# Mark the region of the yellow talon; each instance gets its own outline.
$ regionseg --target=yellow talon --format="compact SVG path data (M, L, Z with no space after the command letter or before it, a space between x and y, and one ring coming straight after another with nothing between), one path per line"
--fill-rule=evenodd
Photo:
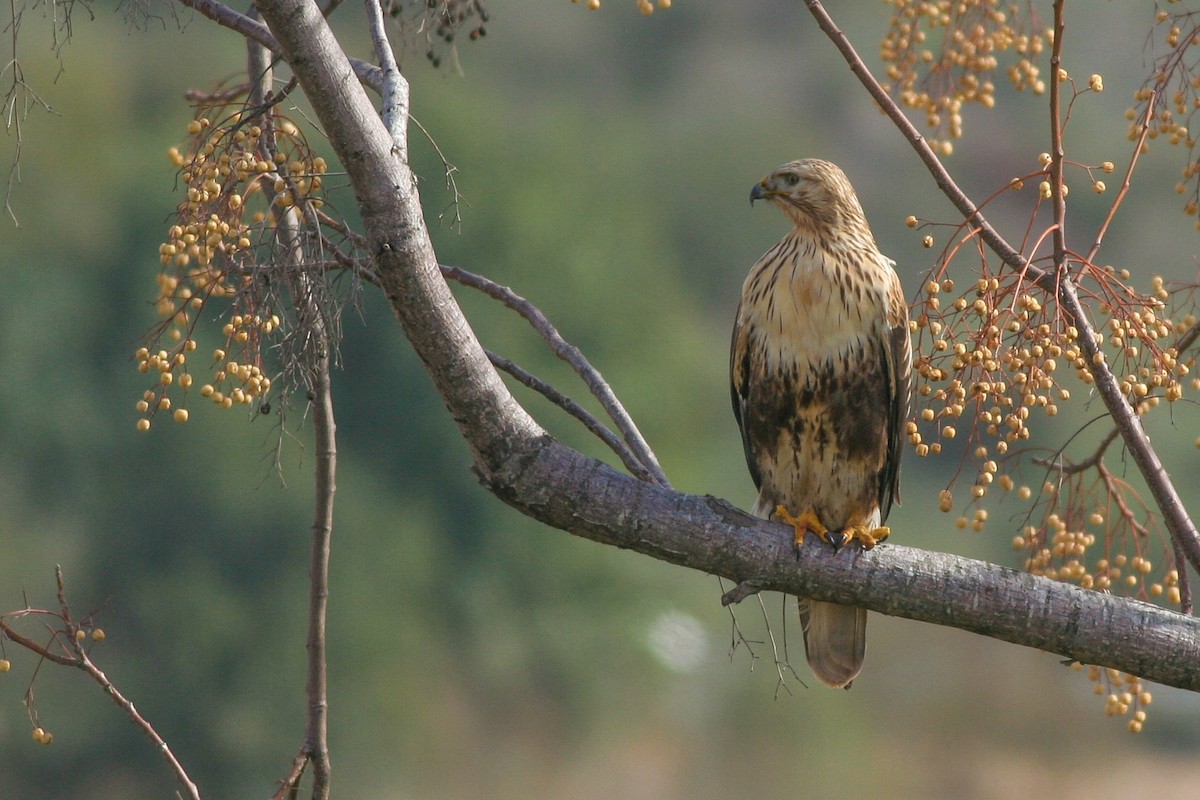
M885 540L891 532L889 527L883 526L872 529L862 526L848 526L844 531L844 544L856 538L860 541L863 550L870 550L877 544Z
M797 516L793 516L785 506L781 504L776 507L775 513L782 521L794 527L794 549L798 554L807 532L811 531L826 542L831 542L828 529L825 527L811 508L803 511Z

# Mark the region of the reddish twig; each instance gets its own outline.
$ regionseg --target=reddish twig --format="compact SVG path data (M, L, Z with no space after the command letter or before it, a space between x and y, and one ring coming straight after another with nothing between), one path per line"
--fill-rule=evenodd
M309 340L303 348L302 376L313 416L314 442L314 507L311 533L309 606L306 645L308 656L306 689L308 710L304 745L280 791L295 791L304 767L300 759L312 764L312 800L329 800L331 772L328 743L327 609L329 593L329 566L336 481L336 429L330 375L333 342L330 321L319 300L318 285L310 272L300 269L306 260L302 239L303 220L295 207L284 208L274 202L274 187L265 189L275 218L276 245L281 251L281 261L290 267L287 274L296 314L296 328ZM263 104L273 76L266 48L248 40L248 73L256 82L251 91L250 106ZM274 131L265 116L263 130ZM267 147L275 147L268 133Z
M151 741L167 762L182 790L182 795L190 800L201 800L198 789L167 743L158 733L150 722L138 712L134 705L107 677L92 660L83 644L82 629L72 620L61 565L55 565L56 592L59 604L59 612L27 608L19 615L35 614L48 615L61 621L61 627L54 630L52 639L68 650L69 655L63 655L35 642L15 631L4 618L0 616L0 630L6 638L27 649L44 659L60 665L79 669L91 677L124 713Z
M1133 151L1120 188L1117 193L1104 221L1098 229L1092 247L1084 261L1088 264L1092 264L1101 246L1103 240L1116 214L1131 186L1132 175L1148 135L1157 93L1152 91L1140 125L1140 134L1134 146Z

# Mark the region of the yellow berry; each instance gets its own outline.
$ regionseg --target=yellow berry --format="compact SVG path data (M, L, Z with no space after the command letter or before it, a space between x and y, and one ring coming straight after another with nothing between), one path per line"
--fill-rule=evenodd
M11 662L6 659L0 659L0 673L4 673L8 672L11 668Z
M85 639L87 635L85 631L81 629L75 631L75 638L77 641L81 641Z
M150 419L142 418L137 421L136 427L139 432L144 432L149 430L151 426Z
M105 633L102 628L97 628L92 631L91 637L95 641L102 641L106 638Z
M188 410L185 408L180 408L175 410L173 417L177 423L185 423L188 419Z

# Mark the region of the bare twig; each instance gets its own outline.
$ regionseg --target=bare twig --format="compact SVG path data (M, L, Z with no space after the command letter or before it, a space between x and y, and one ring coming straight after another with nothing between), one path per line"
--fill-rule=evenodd
M301 373L313 415L315 462L314 512L311 529L310 582L307 643L308 669L306 688L308 704L305 743L281 789L295 792L304 767L295 763L303 758L313 765L312 800L329 800L331 769L328 745L328 692L326 632L329 589L329 565L336 484L336 429L329 371L333 345L329 320L318 299L318 282L304 267L306 259L302 239L302 220L294 205L286 208L270 202L275 217L276 243L283 263L290 267L286 272L296 314L296 330L307 340L300 350L302 361ZM252 41L248 45L248 73L254 82L249 103L253 107L265 103L272 76L267 50ZM270 117L264 117L264 130L274 130L267 123ZM267 188L266 193L274 201L274 188Z
M1119 436L1120 432L1115 426L1105 436L1091 455L1079 462L1064 462L1061 449L1053 458L1035 458L1031 460L1036 465L1053 469L1063 475L1073 475L1095 467L1101 463L1107 447Z
M1065 155L1063 143L1063 128L1065 124L1061 112L1061 95L1064 82L1059 77L1062 62L1063 30L1063 0L1057 0L1054 4L1054 24L1050 68L1050 166L1051 200L1053 219L1053 262L1056 273L1065 277L1067 268L1066 243L1066 194L1064 190L1063 175Z
M0 616L0 630L6 638L36 654L40 657L62 666L79 667L77 659L59 654L23 635L16 631L6 619ZM50 613L44 611L32 609L25 609L25 613L33 614Z
M59 605L58 612L26 607L18 616L44 615L57 619L60 626L52 631L52 642L56 642L67 651L66 655L51 650L49 645L41 645L15 631L4 616L0 616L0 634L44 659L60 665L79 669L91 677L126 715L151 741L167 762L182 790L182 795L190 800L201 800L198 789L167 743L158 733L150 722L138 712L134 705L107 677L92 660L83 643L86 639L80 626L73 621L66 595L65 582L61 565L55 565L56 592ZM32 700L32 686L27 692L27 706Z
M537 392L578 420L612 450L632 474L642 480L655 481L654 477L629 449L626 444L602 423L575 401L560 392L551 385L533 375L510 360L498 355L491 351L486 352L492 364L529 388Z
M266 25L215 0L180 0L183 4L193 9L209 19L242 35L249 41L256 42L272 52L279 52L279 44ZM377 91L382 91L383 79L382 73L377 67L357 59L348 59L359 81Z
M327 726L328 706L326 640L326 628L330 548L333 523L333 500L335 492L336 456L335 424L329 368L330 357L327 343L325 355L313 365L311 383L316 470L315 475L315 498L310 569L310 599L308 641L309 666L307 686L309 709L306 748L313 763L314 782L312 796L314 800L326 800L329 796L330 764ZM309 299L309 312L321 310ZM323 326L320 335L327 338Z
M1140 134L1134 145L1130 161L1126 169L1122 183L1111 205L1104 221L1098 229L1092 246L1085 260L1089 264L1093 263L1105 236L1118 210L1131 187L1132 175L1144 146L1149 131L1157 96L1157 92L1151 91L1140 125Z
M393 140L396 156L407 164L408 158L407 135L407 124L409 116L409 101L408 84L399 69L387 35L381 0L365 0L369 31L382 79L379 89L382 97L382 108L381 117Z
M460 283L477 289L502 302L525 318L543 337L557 356L568 363L580 376L621 432L627 445L657 483L664 486L670 485L656 458L630 416L603 377L590 363L578 348L566 341L538 308L510 289L481 276L456 267L441 265L443 275Z
M85 672L110 696L113 701L151 741L167 762L186 796L192 800L200 800L199 790L165 740L160 736L152 725L138 712L133 703L112 684L104 673L97 667L81 644L76 642L75 646L80 668Z

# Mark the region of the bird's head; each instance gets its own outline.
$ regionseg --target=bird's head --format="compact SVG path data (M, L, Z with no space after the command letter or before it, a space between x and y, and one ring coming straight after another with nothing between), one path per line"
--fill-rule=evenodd
M782 165L758 182L750 192L751 204L760 199L770 200L790 216L797 228L810 229L819 232L842 228L855 228L866 225L864 213L853 188L844 172L833 163L818 159L802 159Z

